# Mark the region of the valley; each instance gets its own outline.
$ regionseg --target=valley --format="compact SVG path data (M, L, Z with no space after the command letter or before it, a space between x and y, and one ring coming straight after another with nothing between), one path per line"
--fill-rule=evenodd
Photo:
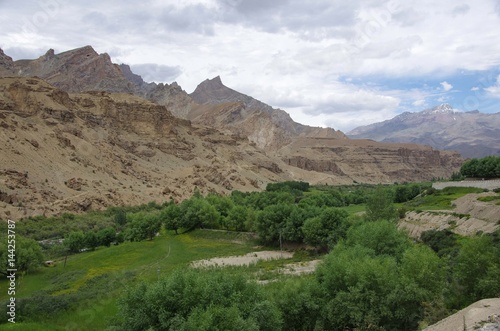
M107 53L98 54L90 45L56 54L52 49L37 59L14 61L0 49L0 224L10 219L18 241L16 293L17 324L0 324L5 330L146 330L193 329L294 330L330 330L343 329L420 330L481 299L499 296L499 252L498 188L433 188L431 182L459 175L465 160L460 154L412 141L401 142L353 139L339 130L296 123L285 110L273 107L224 85L220 76L202 81L190 95L177 84L148 83L124 64L115 64ZM10 260L4 235L0 260ZM490 170L494 175L498 159L492 159ZM12 300L3 290L0 301ZM7 274L5 262L0 272Z

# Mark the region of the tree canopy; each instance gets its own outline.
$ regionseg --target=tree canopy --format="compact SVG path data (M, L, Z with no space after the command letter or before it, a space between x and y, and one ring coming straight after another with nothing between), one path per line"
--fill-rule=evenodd
M500 156L488 156L483 158L477 159L475 158L465 161L461 167L460 172L463 176L468 177L491 178L500 178Z

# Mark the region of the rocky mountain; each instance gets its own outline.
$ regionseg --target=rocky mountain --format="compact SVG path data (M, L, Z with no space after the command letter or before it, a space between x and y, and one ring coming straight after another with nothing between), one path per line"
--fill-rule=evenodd
M449 104L444 104L416 113L405 112L390 120L357 128L346 134L352 138L364 138L373 139L377 141L388 142L426 144L438 149L458 151L463 157L481 157L489 155L500 155L500 113L488 114L482 113L478 111L464 112L455 111Z
M259 147L268 150L276 150L292 142L293 138L304 137L316 137L320 136L326 138L343 139L347 138L342 132L327 128L311 127L294 122L286 111L275 109L260 101L225 86L219 76L212 79L208 79L198 85L194 92L190 94L193 100L200 105L190 112L189 117L193 122L206 124L221 130L226 130L235 134L246 136Z
M14 64L14 63L11 57L5 54L1 48L0 51L0 75L3 76L15 75Z
M254 147L247 139L223 134L215 129L193 126L188 121L176 118L164 107L127 93L92 92L71 94L56 88L37 78L0 78L0 194L0 218L38 214L52 214L64 211L78 211L103 208L110 205L137 204L155 200L159 202L171 199L179 200L190 196L195 186L205 193L209 192L228 193L232 188L246 191L262 189L269 181L303 179L320 180L325 175L292 169L277 158L268 156L262 151Z
M52 85L68 92L75 92L98 91L132 93L152 101L158 104L167 106L177 117L186 118L189 110L193 108L194 103L185 91L180 88L178 84L160 84L144 82L141 76L134 74L128 65L123 64L119 65L113 63L109 55L105 53L99 55L90 45L56 54L53 49L48 50L45 54L37 59L12 61L0 48L0 76L40 77Z
M98 90L114 92L132 92L134 89L134 84L130 83L124 76L119 66L112 63L109 55L105 53L99 55L90 45L77 49L55 54L53 49L48 50L44 55L34 60L22 60L14 61L14 73L19 76L26 77L31 77L36 76L45 80L54 86L69 92L78 92L92 90Z
M459 168L463 160L457 153L438 151L426 146L410 144L388 144L365 140L351 140L339 131L305 126L294 122L287 113L224 86L219 77L202 82L190 96L176 84L162 84L146 83L127 66L114 65L106 55L100 55L86 47L58 54L50 51L39 59L14 61L1 52L0 59L0 118L0 218L12 215L22 216L104 208L109 205L134 204L172 199L180 200L191 195L195 186L204 193L211 192L227 193L234 189L246 191L263 189L269 181L300 180L316 184L385 183L428 180L434 177L446 177Z

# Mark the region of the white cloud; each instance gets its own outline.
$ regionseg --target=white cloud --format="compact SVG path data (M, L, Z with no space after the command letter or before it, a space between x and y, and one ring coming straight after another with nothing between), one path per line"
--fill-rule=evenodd
M174 81L181 73L181 69L177 66L170 66L147 63L145 64L136 64L131 67L132 72L141 76L145 82L155 82Z
M413 102L412 103L413 106L420 107L424 106L426 103L425 99L418 99L420 100L416 100Z
M500 98L500 75L498 75L496 79L496 84L493 85L483 89L492 96L498 98Z
M361 121L384 119L407 107L432 106L432 102L453 89L449 75L461 71L489 70L500 66L500 21L494 1L458 2L453 0L408 2L401 0L306 1L290 0L188 0L103 1L91 0L26 0L21 7L16 2L0 1L0 47L15 59L41 56L49 47L59 52L90 44L99 52L109 52L114 62L128 64L146 80L170 82L175 80L189 93L204 79L220 75L226 85L270 104L285 109L305 123L347 128ZM394 77L409 81L416 77L431 77L441 84L439 91L434 87L406 88L383 86L370 87L368 81ZM483 89L491 95L500 95L499 84L492 84ZM353 83L339 77L351 76Z
M453 85L452 85L449 83L445 81L441 82L440 84L445 92L447 92L453 89Z

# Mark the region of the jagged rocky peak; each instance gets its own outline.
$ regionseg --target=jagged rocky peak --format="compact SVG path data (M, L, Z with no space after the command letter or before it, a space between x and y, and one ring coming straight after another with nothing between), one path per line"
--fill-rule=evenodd
M223 88L227 88L222 82L220 76L217 76L211 79L207 79L200 83L197 87L193 93L194 94L197 90L200 91L215 90Z
M47 59L53 59L51 58L55 57L55 53L54 49L50 48L45 54L43 57Z
M123 63L119 65L119 67L126 78L131 82L138 86L140 86L145 83L143 79L140 75L133 73L129 65Z
M208 103L212 104L216 103L227 102L241 101L243 95L225 86L222 81L219 75L211 79L207 79L198 85L194 91L190 95L194 101L200 104Z
M0 75L2 76L6 75L10 75L14 73L14 63L11 57L5 54L1 48L0 50Z
M451 114L456 112L452 106L446 103L439 105L429 109L422 111L422 113L427 114Z

